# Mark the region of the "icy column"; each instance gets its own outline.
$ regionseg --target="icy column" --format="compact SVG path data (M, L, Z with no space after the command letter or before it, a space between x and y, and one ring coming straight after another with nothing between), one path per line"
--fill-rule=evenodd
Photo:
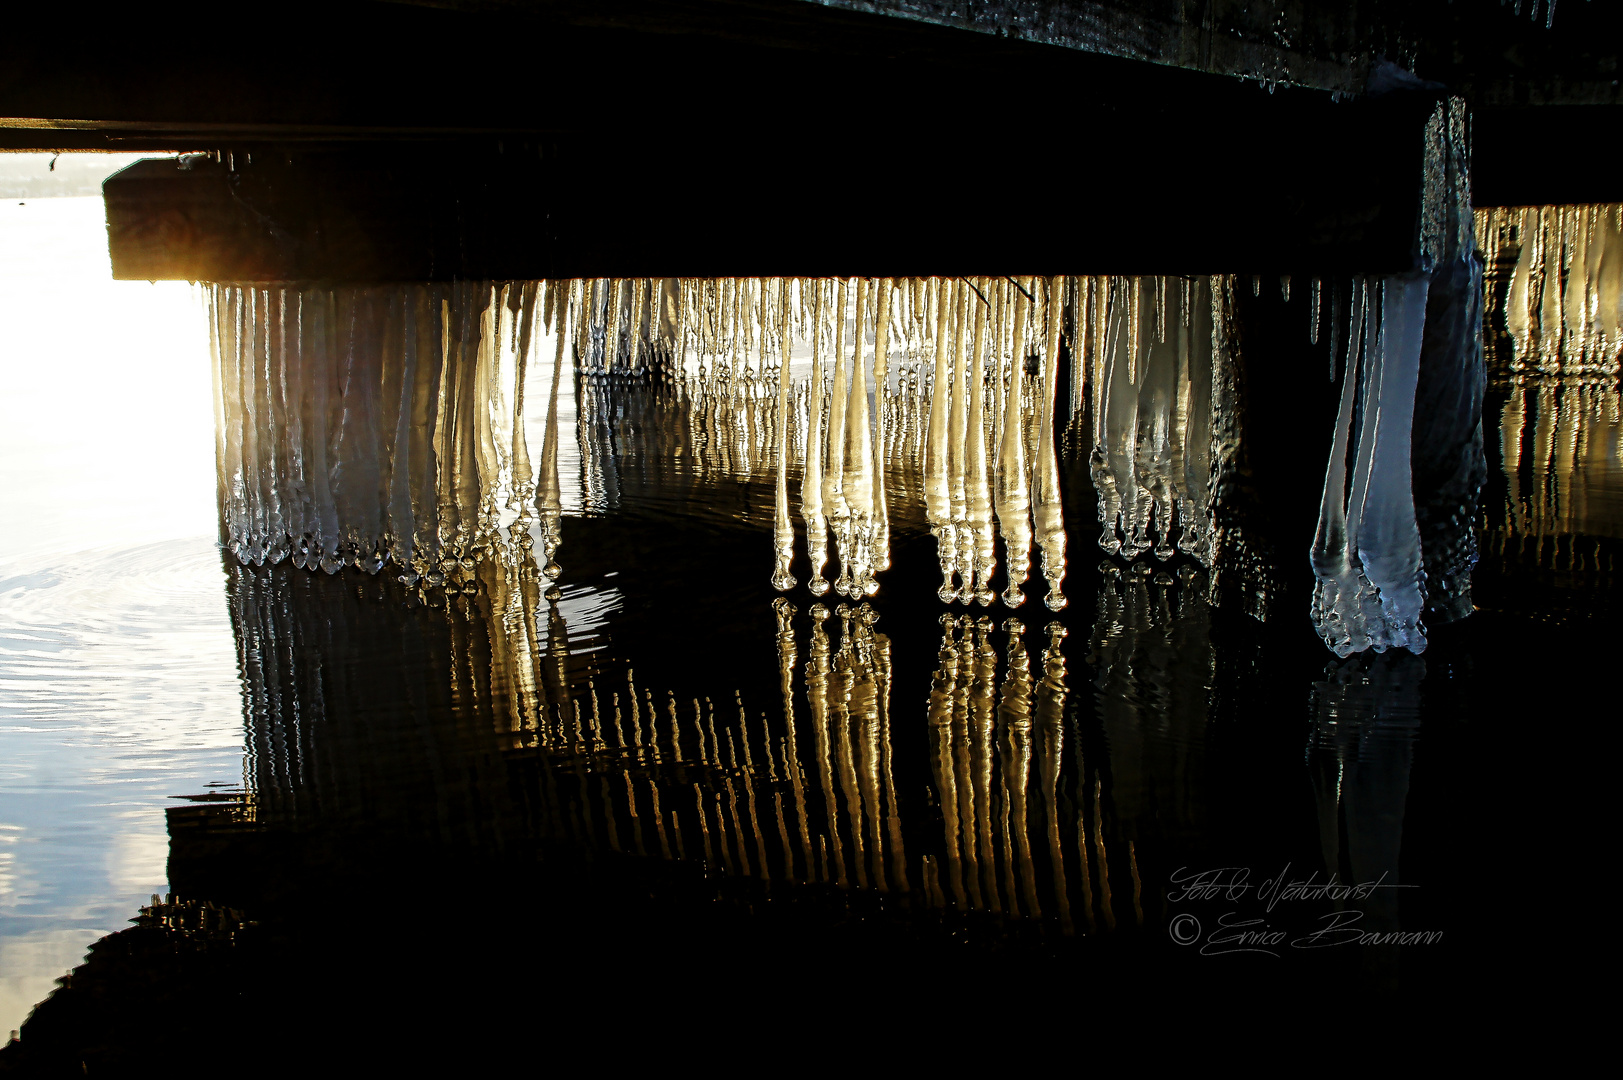
M1022 363L1025 340L1025 323L1028 307L1028 280L1020 283L1014 304L1012 361L1003 416L1003 429L995 476L996 513L1008 564L1007 583L1003 598L1005 605L1012 608L1020 605L1024 598L1020 588L1029 574L1031 540L1030 505L1022 414Z
M888 508L886 490L887 413L886 404L889 376L888 364L891 323L890 303L895 282L887 278L877 282L874 368L875 392L875 433L873 469L873 519L870 564L874 571L888 570L890 564Z
M825 312L824 282L802 282L802 304L808 287L814 290L810 334L812 341L812 357L808 391L808 413L801 501L812 573L807 588L815 596L825 595L829 586L823 575L827 560L828 529L823 507L823 471L824 387L822 370L823 322Z
M1124 551L1122 537L1129 536L1138 487L1134 471L1135 449L1139 398L1133 353L1136 346L1131 329L1134 320L1128 310L1131 291L1122 280L1109 281L1102 377L1096 383L1095 444L1090 463L1093 480L1099 499L1099 515L1103 528L1098 544L1109 554L1137 555L1136 550Z
M787 470L789 450L790 359L791 341L787 326L780 328L781 358L777 404L777 480L775 506L776 567L772 579L773 587L781 592L793 588L796 582L790 570L793 554L794 529L789 515ZM786 312L789 306L789 278L777 279L781 290L782 309Z
M558 463L558 404L561 376L565 363L568 344L571 308L579 319L581 282L554 283L548 294L552 302L552 317L556 346L535 501L542 547L542 572L550 582L555 582L562 572L555 555L561 544L562 499ZM549 588L548 598L552 600L555 587Z
M836 552L840 562L840 573L834 587L840 595L849 595L852 557L849 507L844 498L844 487L847 393L846 384L846 367L843 354L847 300L847 281L841 278L837 285L834 318L834 372L831 392L827 450L827 461L824 477L823 499L835 540Z
M925 461L925 493L926 515L931 533L936 539L943 581L938 590L938 599L948 604L957 596L951 580L956 563L955 531L951 522L951 498L948 468L950 425L948 390L950 371L947 342L949 309L952 302L951 283L932 283L937 315L934 344L934 379L928 425Z
M1065 281L1064 277L1053 277L1048 281L1046 363L1042 406L1038 413L1040 429L1033 488L1033 515L1037 544L1041 554L1042 572L1048 583L1045 605L1052 611L1059 611L1067 604L1061 588L1065 570L1066 535L1064 529L1060 476L1053 435L1060 338L1060 318L1063 310Z
M1345 386L1313 561L1320 580L1315 592L1314 615L1322 636L1338 655L1347 656L1367 645L1379 651L1398 646L1420 654L1427 644L1421 623L1425 594L1410 468L1411 433L1430 275L1389 278L1383 283L1379 332L1372 346L1367 347L1361 424L1351 496L1347 505L1344 532L1338 532L1337 501L1345 454L1352 406Z
M1319 522L1310 558L1317 578L1312 611L1315 626L1327 645L1341 657L1369 648L1373 626L1380 621L1379 599L1357 560L1355 520L1349 520L1347 508L1347 463L1352 443L1352 427L1357 400L1370 401L1371 366L1378 361L1378 349L1366 343L1370 332L1369 289L1360 280L1353 291L1347 353L1339 410L1326 477ZM1362 486L1354 497L1361 497Z
M948 470L950 527L954 536L959 587L955 598L967 605L973 600L974 566L974 537L968 518L966 471L966 430L967 398L970 389L966 382L966 336L969 326L971 289L967 281L956 287L957 303L953 314L952 335L952 384L950 390L950 418L948 426Z
M877 583L873 580L870 554L874 524L874 471L872 438L865 374L863 369L864 319L867 300L867 281L861 277L857 279L849 396L846 419L843 493L850 517L850 577L845 594L852 599L877 592Z
M995 562L992 501L988 477L987 446L987 422L984 412L984 402L989 389L989 379L983 363L992 309L985 296L988 286L987 280L981 277L978 284L979 300L975 307L975 326L973 350L966 389L969 395L966 438L966 517L974 546L974 576L962 584L966 592L973 586L975 599L982 607L990 606L995 596L990 584ZM968 595L960 596L968 604Z
M1410 483L1409 449L1414 420L1415 386L1420 374L1420 350L1425 332L1425 302L1431 274L1385 280L1381 305L1381 368L1375 426L1375 449L1358 522L1358 558L1381 595L1381 610L1389 646L1399 646L1415 653L1425 652L1425 631L1419 626L1425 601L1425 576L1420 569L1420 529L1415 523L1414 487Z
M1179 383L1179 413L1182 426L1183 502L1179 506L1179 548L1205 565L1210 565L1211 551L1209 496L1211 464L1213 360L1215 324L1212 316L1210 279L1203 277L1184 285L1189 322L1185 331Z

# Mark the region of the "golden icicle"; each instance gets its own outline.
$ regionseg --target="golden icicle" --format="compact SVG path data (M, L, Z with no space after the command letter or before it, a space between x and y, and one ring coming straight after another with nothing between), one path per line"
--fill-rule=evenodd
M811 370L808 384L807 429L801 497L811 569L808 587L813 596L823 596L830 586L823 574L827 559L828 531L823 509L823 462L824 394L822 368L824 297L823 282L803 281L801 288L801 306L804 311L807 288L814 290L810 331L812 350Z
M956 559L954 530L951 521L951 508L948 466L950 426L948 388L950 373L947 342L949 313L952 303L950 280L942 282L932 280L931 286L936 312L936 325L933 346L934 370L925 459L925 508L931 534L936 538L939 563L943 578L937 594L942 603L950 603L955 596L952 580Z
M1012 362L1004 410L1004 429L997 461L994 484L995 506L999 528L1004 540L1007 563L1007 583L1003 596L1004 605L1017 608L1024 600L1020 587L1028 577L1032 536L1023 424L1021 361L1025 342L1024 334L1029 292L1027 279L1018 284L1014 301Z
M777 475L775 509L776 566L771 580L774 588L781 592L794 587L796 581L790 570L793 554L794 529L790 518L788 500L789 414L790 390L790 361L791 339L786 326L780 334L781 357L777 403ZM781 289L778 297L785 311L788 307L789 278L778 279Z
M848 408L846 414L845 451L843 494L849 511L851 571L845 595L853 599L877 591L869 557L873 534L874 512L873 482L874 478L872 438L865 373L863 369L864 317L867 299L867 281L858 277L857 282Z
M1053 277L1049 283L1048 318L1043 402L1037 418L1040 425L1037 457L1033 474L1033 516L1043 575L1049 584L1045 604L1052 611L1062 610L1066 604L1061 588L1065 570L1066 535L1064 529L1058 458L1053 438L1060 338L1060 314L1063 309L1064 277Z

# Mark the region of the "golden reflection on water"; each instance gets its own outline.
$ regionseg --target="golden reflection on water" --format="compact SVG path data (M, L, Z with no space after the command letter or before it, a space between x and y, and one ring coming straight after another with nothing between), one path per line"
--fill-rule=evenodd
M1065 629L1055 622L1030 640L1021 622L944 616L933 678L921 698L898 700L891 642L870 604L797 607L781 597L772 605L776 659L774 707L735 692L683 698L592 652L595 630L573 627L569 610L600 626L604 609L579 592L546 599L546 578L530 557L479 563L474 586L448 596L443 607L410 607L401 647L427 649L428 665L373 677L343 654L391 609L394 585L375 579L359 593L307 574L237 568L232 601L248 692L255 819L264 824L347 815L390 828L421 817L428 806L399 807L401 795L422 791L441 830L514 787L501 776L522 775L532 821L545 839L627 855L700 864L711 875L895 895L928 908L1042 921L1065 934L1115 927L1123 887L1111 874L1126 871L1136 920L1142 920L1136 846L1110 844L1105 775L1084 767L1071 710ZM922 796L903 797L898 753L923 721L928 773ZM464 778L443 762L460 740L489 741L499 749ZM480 835L510 832L488 808L464 827ZM404 740L387 733L400 724L420 732Z
M1615 572L1617 541L1623 540L1623 410L1617 385L1574 379L1544 379L1511 387L1500 415L1500 443L1507 490L1504 504L1487 512L1487 554L1500 558L1526 561L1553 569Z

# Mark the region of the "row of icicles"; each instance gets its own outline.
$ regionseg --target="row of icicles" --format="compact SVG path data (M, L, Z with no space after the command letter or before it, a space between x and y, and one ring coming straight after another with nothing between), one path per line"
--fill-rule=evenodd
M816 596L833 591L853 599L877 592L877 573L889 567L889 516L885 454L921 416L926 512L940 555L942 602L993 603L994 525L1003 537L1008 565L1003 599L1010 607L1022 604L1035 544L1049 588L1045 601L1052 610L1062 609L1065 548L1054 425L1059 339L1077 278L733 279L600 279L578 283L582 316L574 350L579 371L600 378L633 377L655 371L687 381L703 399L754 400L776 388L778 488L775 525L776 563L771 582L781 591L793 588L794 526L790 518L788 470L791 428L800 426L801 502L812 574L807 587ZM831 546L840 571L832 583L825 577ZM793 377L797 361L810 363L803 383Z
M1166 559L1175 520L1184 532L1180 546L1204 561L1213 291L1205 278L624 279L320 287L211 285L207 291L216 361L221 513L225 544L241 561L375 572L392 563L408 584L445 585L483 558L541 547L547 577L556 579L561 509L558 403L564 364L589 385L654 376L677 380L704 400L760 402L778 429L774 586L792 588L795 530L789 514L789 451L804 464L800 493L814 595L872 596L890 559L886 455L916 454L927 519L937 541L943 602L993 604L997 535L1003 538L1003 602L1017 607L1036 560L1051 610L1062 609L1066 551L1055 417L1061 394L1071 423L1091 382L1102 396L1092 440L1107 550L1133 557L1149 548ZM553 364L544 428L538 434L525 418L527 371L549 354ZM1073 362L1061 372L1062 338L1070 344ZM543 451L534 465L528 448L540 433ZM576 427L585 456L593 431Z
M1064 607L1065 544L1057 454L1053 436L1058 357L1067 278L1046 279L868 279L775 283L781 312L789 310L795 292L812 321L810 387L821 388L825 362L832 366L826 410L816 393L810 401L801 494L814 596L826 594L830 537L841 569L831 587L851 599L877 592L876 572L889 566L889 526L883 470L873 448L885 440L893 320L915 327L928 352L929 408L924 450L926 516L937 542L943 581L937 593L943 602L993 603L994 519L1008 560L1003 603L1019 606L1035 543L1048 589L1045 602L1052 611ZM771 583L781 591L793 587L794 532L788 502L788 454L779 453L775 523L776 564ZM778 446L787 447L792 378L790 336L780 331ZM1031 355L1042 371L1041 404L1034 412L1037 443L1033 456L1026 422L1024 360ZM826 325L825 308L844 313L849 305L854 317L834 320L832 342L817 330ZM869 372L882 406L870 417ZM865 323L874 325L870 368ZM760 326L786 325L768 314ZM996 414L988 431L988 397Z

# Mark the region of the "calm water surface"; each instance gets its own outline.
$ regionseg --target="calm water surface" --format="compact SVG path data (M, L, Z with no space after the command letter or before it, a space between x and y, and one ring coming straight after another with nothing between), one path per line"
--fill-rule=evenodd
M713 415L684 411L680 438L659 422L681 407L645 388L584 388L582 432L567 407L562 595L547 600L532 567L485 564L463 592L423 600L388 578L227 564L214 546L213 450L203 321L188 287L109 281L98 200L63 199L0 207L0 498L0 1028L16 1029L70 969L85 965L35 1017L22 1044L71 1045L88 1026L104 1034L97 1061L131 1060L179 1033L201 1046L262 1030L357 1033L389 1016L408 1040L452 1040L453 1016L492 1024L541 1008L565 1017L644 1012L793 1016L831 990L928 1000L937 987L1021 986L1062 1011L1194 985L1207 995L1289 985L1376 1002L1498 988L1507 977L1503 923L1526 931L1537 916L1477 904L1486 868L1534 841L1558 749L1531 730L1540 711L1580 693L1616 615L1612 544L1622 522L1616 390L1512 389L1489 401L1490 484L1476 617L1435 631L1429 652L1332 661L1301 614L1264 626L1206 603L1199 571L1095 570L1091 495L1079 470L1068 491L1073 554L1067 611L955 609L943 625L932 542L916 499L893 504L894 568L865 608L818 610L802 587L777 604L768 585L773 488L768 463L707 451L733 438ZM1291 948L1317 931L1356 923L1364 931L1423 935L1400 944ZM1366 891L1264 892L1277 881L1332 880ZM1532 640L1569 674L1555 687L1528 658Z

